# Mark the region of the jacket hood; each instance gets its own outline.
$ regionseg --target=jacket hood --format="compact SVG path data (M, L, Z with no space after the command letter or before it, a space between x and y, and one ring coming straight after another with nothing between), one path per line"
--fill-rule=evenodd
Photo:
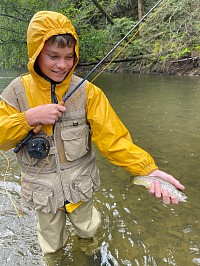
M70 72L65 80L60 84L59 83L57 87L64 85L69 85L70 80L75 67L77 65L79 56L78 38L75 30L71 22L67 17L60 13L49 11L39 11L32 18L28 27L27 34L27 41L28 55L29 61L27 65L28 69L37 85L41 88L47 87L47 82L35 72L34 65L36 60L42 49L44 45L46 40L50 38L51 36L61 34L66 34L66 33L70 34L74 37L76 41L75 50L76 57L74 66Z

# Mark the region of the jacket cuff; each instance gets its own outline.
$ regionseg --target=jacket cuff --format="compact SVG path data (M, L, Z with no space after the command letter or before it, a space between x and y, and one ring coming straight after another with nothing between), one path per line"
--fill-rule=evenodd
M153 171L159 168L154 164L149 164L151 165L147 165L143 170L140 175L147 175Z
M20 125L21 123L22 128L28 132L35 127L32 127L28 124L26 119L25 116L25 112L21 112L23 113L20 113L18 117L19 121Z

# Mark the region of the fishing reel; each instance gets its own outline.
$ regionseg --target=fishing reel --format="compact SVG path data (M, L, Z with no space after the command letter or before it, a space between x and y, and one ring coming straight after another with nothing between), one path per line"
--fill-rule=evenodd
M48 154L50 149L50 144L48 140L46 138L42 137L36 137L29 140L29 141L27 146L29 155L34 158L37 159L42 159L46 157L47 157Z

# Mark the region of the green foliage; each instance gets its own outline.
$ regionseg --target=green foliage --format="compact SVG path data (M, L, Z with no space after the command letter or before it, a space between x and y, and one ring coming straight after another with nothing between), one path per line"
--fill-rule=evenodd
M126 35L136 23L131 19L126 17L122 17L124 18L117 18L113 20L114 22L114 24L112 25L108 25L107 31L108 29L110 36L110 38L115 39L113 40L117 42L121 39L122 35Z
M179 53L179 57L181 57L179 58L191 56L191 52L190 48L186 47L182 49L181 49Z
M96 30L93 28L92 27L89 31L87 30L82 31L80 35L79 41L80 45L80 61L84 62L88 61L88 58L91 61L95 61L100 59L105 55L107 46L107 31L105 30Z
M95 61L101 59L135 24L138 19L137 8L137 1L128 0L124 1L120 0L99 0L100 4L111 17L115 24L110 24L93 3L88 0L45 0L41 1L31 0L1 0L0 11L0 68L20 68L25 66L27 62L26 33L29 21L34 14L40 10L48 10L57 11L62 13L69 17L75 27L79 37L80 49L80 62L86 62ZM166 63L171 60L190 56L194 53L200 55L200 13L199 0L182 0L162 1L156 12L152 13L141 26L138 33L126 48L121 56L126 57L130 57L153 54L153 63L155 60ZM157 2L153 0L142 0L145 13ZM126 43L126 40L114 53L116 54ZM128 38L130 39L136 32L135 30ZM151 66L149 59L146 65Z
M186 0L181 1L173 0L175 1L170 1L167 7L160 10L149 22L150 27L145 27L144 32L146 36L144 37L148 39L150 35L155 37L151 39L152 47L155 47L155 44L159 42L162 47L162 52L166 53L170 53L172 44L175 44L173 48L173 52L182 55L186 55L190 54L191 49L195 43L199 43L200 23L199 24L200 12L199 5L197 0L190 1L190 5Z
M163 48L162 49L162 44L161 43L157 41L157 42L154 43L154 47L153 52L156 53L156 54L161 53Z
M20 68L25 66L27 62L26 34L28 24L34 13L40 10L49 9L55 9L55 1L47 1L19 0L11 1L1 0L0 13L1 13L0 18L0 53L1 54L0 59L0 67L5 68Z
M145 54L149 54L150 46L148 44L144 43L142 39L138 38L136 40L135 38L127 48L126 51L127 57L132 57Z

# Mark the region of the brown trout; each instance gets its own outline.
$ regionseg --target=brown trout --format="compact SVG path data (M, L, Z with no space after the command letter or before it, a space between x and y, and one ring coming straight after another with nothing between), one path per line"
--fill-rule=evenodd
M171 196L175 196L181 202L186 202L187 197L181 190L177 189L174 185L167 181L166 181L159 177L153 176L137 176L133 178L132 184L140 185L144 186L149 189L151 185L152 182L156 180L159 181L161 189L166 189L170 195Z

